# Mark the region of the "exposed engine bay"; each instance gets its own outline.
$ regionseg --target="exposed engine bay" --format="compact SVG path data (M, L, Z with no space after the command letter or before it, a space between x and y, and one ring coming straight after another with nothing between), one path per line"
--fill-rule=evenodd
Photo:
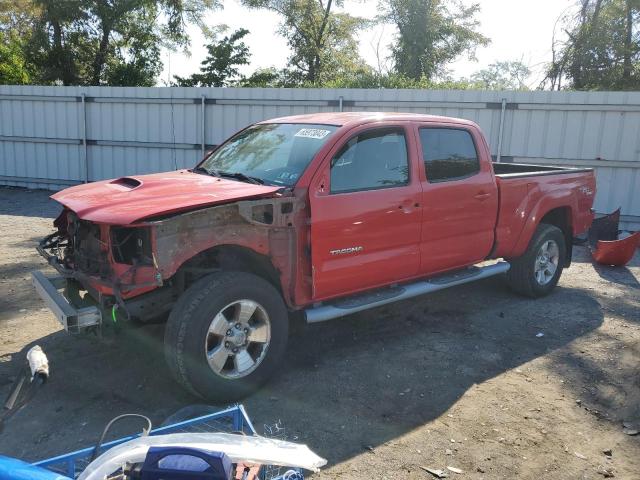
M123 306L127 291L136 288L162 286L162 281L159 275L148 278L149 269L158 270L154 265L154 257L152 252L151 231L150 227L118 227L99 224L79 219L74 212L65 209L54 222L57 231L43 239L37 249L57 271L69 281L64 294L72 301L82 304L95 303L103 309L110 308L117 304L129 318L128 309ZM90 296L80 294L85 289ZM139 270L144 271L145 275L140 275Z
M100 226L89 222L79 220L73 212L64 210L54 223L58 230L44 239L40 244L39 250L50 255L49 262L59 271L64 274L70 274L76 271L82 272L88 275L93 275L105 278L110 272L106 251L101 236Z

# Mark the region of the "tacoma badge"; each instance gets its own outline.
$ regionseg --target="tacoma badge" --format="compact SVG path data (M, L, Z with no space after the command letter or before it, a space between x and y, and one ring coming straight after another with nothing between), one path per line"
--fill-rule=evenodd
M360 252L363 250L363 246L355 246L353 247L349 247L340 249L330 250L329 254L334 255L339 255L355 253Z

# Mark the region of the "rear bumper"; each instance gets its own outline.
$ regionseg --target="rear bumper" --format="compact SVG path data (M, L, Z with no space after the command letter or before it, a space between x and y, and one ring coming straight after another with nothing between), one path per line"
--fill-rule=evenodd
M38 294L53 313L66 330L72 333L77 333L88 327L95 326L99 326L102 322L102 317L101 310L96 306L89 306L77 307L67 298L63 294L60 290L64 290L67 285L67 279L61 276L51 277L46 277L41 271L32 271L32 282Z

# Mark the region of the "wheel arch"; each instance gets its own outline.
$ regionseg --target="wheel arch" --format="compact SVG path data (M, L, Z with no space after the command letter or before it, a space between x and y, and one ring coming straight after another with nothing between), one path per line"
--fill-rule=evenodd
M522 255L527 249L539 225L546 224L555 226L562 231L565 239L565 261L564 266L569 267L571 263L573 236L573 207L569 204L565 204L550 206L539 203L529 216L530 219L519 236L518 242L508 256L510 258L516 258Z
M248 247L231 244L222 244L205 249L184 262L177 270L175 275L179 277L190 273L191 279L185 279L185 287L207 274L216 271L238 271L253 274L267 281L275 287L282 296L283 290L280 274L269 257Z

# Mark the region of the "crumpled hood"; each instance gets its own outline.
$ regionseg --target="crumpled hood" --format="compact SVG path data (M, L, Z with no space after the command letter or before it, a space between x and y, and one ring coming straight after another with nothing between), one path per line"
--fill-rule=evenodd
M145 175L138 175L74 186L58 192L50 197L76 213L81 219L99 223L126 225L146 218L245 199L271 195L282 187L258 185L179 170L170 172Z

